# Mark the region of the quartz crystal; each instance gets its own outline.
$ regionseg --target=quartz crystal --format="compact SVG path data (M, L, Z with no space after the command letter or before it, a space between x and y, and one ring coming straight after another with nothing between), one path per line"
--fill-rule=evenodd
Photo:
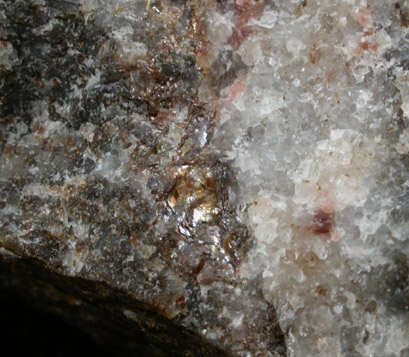
M218 103L220 123L211 144L233 168L238 187L231 196L239 216L249 228L255 242L241 263L240 272L249 279L261 274L263 296L276 307L280 326L285 333L288 356L406 356L409 352L409 312L408 161L408 10L406 2L326 0L320 1L279 1L265 2L260 10L257 1L237 2L224 10L224 16L236 25L238 43L232 44L232 36L222 44L218 38L212 46L225 49L229 47L245 63L245 70L239 69L236 78L224 88ZM252 8L255 15L248 15Z

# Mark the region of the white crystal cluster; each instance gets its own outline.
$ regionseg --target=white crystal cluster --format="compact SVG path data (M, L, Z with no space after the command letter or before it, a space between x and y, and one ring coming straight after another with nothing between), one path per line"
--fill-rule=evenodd
M300 1L266 2L261 14L252 18L244 25L252 30L236 50L228 42L234 26L238 26L233 11L209 13L211 49L216 53L224 49L235 51L247 67L247 71L240 71L233 83L222 90L218 112L220 121L213 145L234 168L239 188L231 191L230 198L236 204L238 213L253 232L256 242L241 266L241 274L250 279L262 275L264 297L276 307L281 327L286 334L288 356L406 356L409 351L409 326L407 282L409 217L405 213L409 204L406 192L409 183L404 160L408 152L409 72L405 66L405 45L408 34L405 23L406 5L385 1L338 0ZM257 5L255 1L236 1L235 7Z

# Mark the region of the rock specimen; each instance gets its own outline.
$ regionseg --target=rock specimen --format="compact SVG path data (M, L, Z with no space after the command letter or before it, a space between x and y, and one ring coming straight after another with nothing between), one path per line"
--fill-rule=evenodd
M188 1L122 0L0 1L0 71L1 81L0 134L0 239L1 289L22 294L64 316L122 355L193 356L405 356L409 353L408 132L409 98L408 45L409 7L403 2L339 0L301 1L248 0Z
M407 356L409 352L409 294L408 137L408 4L401 2L370 1L301 1L265 2L263 10L257 10L260 2L236 1L236 7L243 7L242 20L238 20L234 9L226 8L218 26L230 28L231 37L214 39L219 47L230 46L246 67L226 89L220 102L220 127L216 130L213 145L233 168L239 187L230 196L236 210L255 238L255 243L242 261L240 270L247 279L261 274L263 295L277 310L280 325L286 335L288 356ZM260 14L247 20L250 6Z
M86 322L91 320L91 332L121 352L131 354L204 356L285 353L284 342L273 307L263 297L258 277L245 280L239 271L240 261L250 245L248 230L237 217L228 197L228 187L233 184L229 169L208 146L216 124L215 109L197 97L203 70L199 62L205 48L203 6L194 6L194 2L148 2L144 1L106 2L36 2L19 1L2 3L2 38L1 177L1 212L2 286L44 302L87 329Z

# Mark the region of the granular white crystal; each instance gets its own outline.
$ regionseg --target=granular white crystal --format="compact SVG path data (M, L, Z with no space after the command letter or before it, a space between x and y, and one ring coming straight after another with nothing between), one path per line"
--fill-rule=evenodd
M398 291L381 294L378 287L394 270L405 269L395 264L395 257L401 253L409 261L407 217L400 211L408 209L404 196L407 169L401 160L408 152L408 113L409 89L406 70L399 66L399 48L406 39L407 30L400 24L398 6L382 1L323 0L312 2L287 2L265 7L261 16L248 22L256 29L241 44L236 52L248 67L246 74L224 90L219 109L221 119L212 144L233 167L238 183L238 190L231 191L230 200L236 204L237 212L251 229L256 242L239 269L246 278L263 277L263 296L276 307L282 330L287 332L288 356L349 356L358 353L363 356L403 356L409 345L408 309ZM396 125L400 109L404 116L400 125ZM229 48L229 44L222 41L214 46ZM402 308L398 314L394 303Z

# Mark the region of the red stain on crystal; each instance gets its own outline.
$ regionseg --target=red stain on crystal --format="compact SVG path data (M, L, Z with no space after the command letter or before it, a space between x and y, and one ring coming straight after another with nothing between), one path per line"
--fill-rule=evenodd
M365 30L371 27L372 27L373 21L372 10L369 8L359 8L359 9L355 11L352 15L357 22L359 23L361 27Z
M333 214L330 214L325 212L320 209L318 210L317 210L313 217L313 219L311 229L314 234L326 234L331 232L333 227L334 221Z
M230 89L229 93L228 98L230 101L233 101L241 97L246 87L246 79L244 78L238 78L233 84Z
M235 26L233 30L233 33L228 42L229 46L230 44L234 50L237 50L246 39L251 35L257 32L253 27L248 24L251 19L258 19L261 15L263 11L264 7L263 3L256 0L239 0L235 2L234 10L236 14Z

